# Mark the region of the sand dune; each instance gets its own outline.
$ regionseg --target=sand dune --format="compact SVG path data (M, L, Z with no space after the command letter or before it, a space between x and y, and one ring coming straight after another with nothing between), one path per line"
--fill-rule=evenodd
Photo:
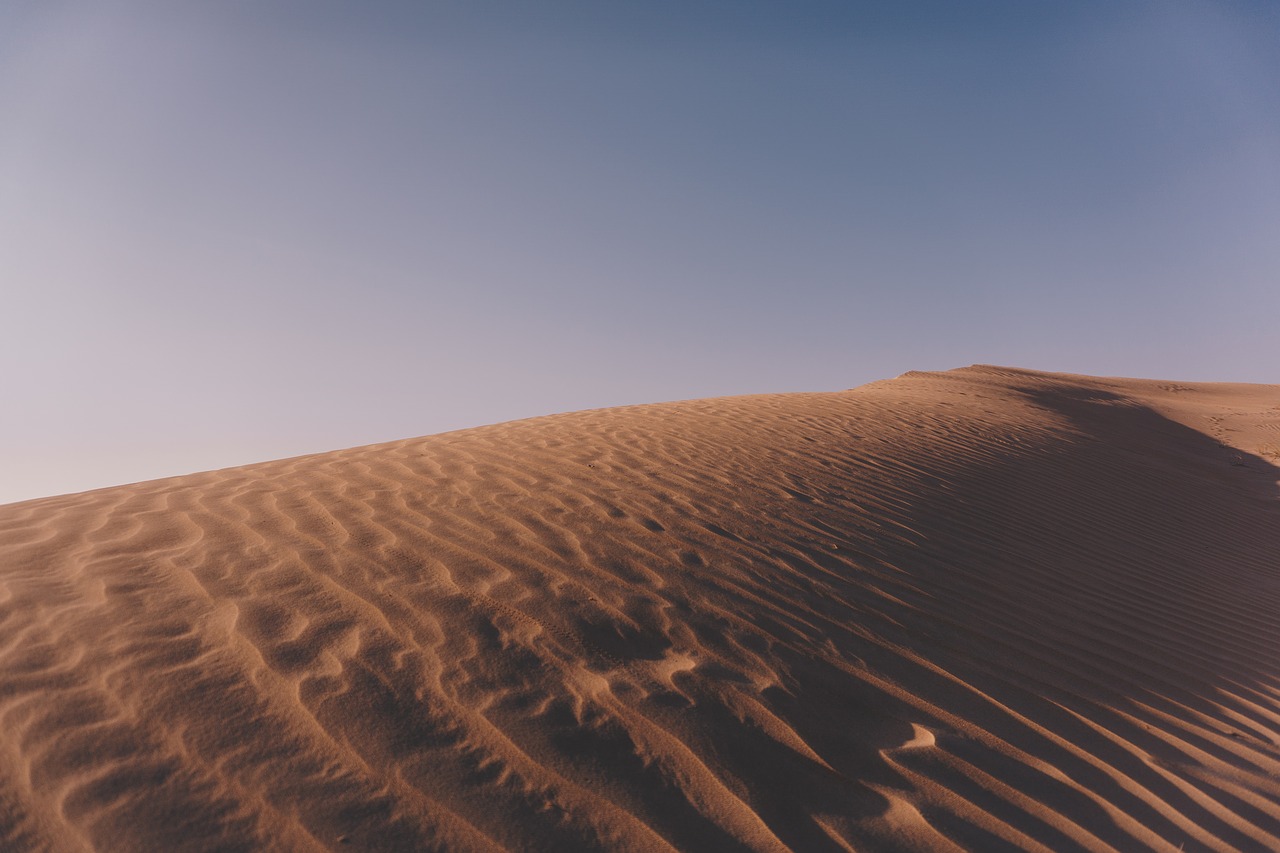
M915 373L849 391L728 398L575 413L0 507L0 849L7 850L1094 850L1276 850L1280 839L1280 386L1169 383L1059 375L981 366L943 373Z

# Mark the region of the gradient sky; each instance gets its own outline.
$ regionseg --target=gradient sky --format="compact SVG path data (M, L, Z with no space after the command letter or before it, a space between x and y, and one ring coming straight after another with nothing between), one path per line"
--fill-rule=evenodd
M915 369L944 369L982 361L1077 373L1280 383L1280 4L1273 2L759 2L747 1L429 2L6 0L0 10L0 503L581 408L742 393L842 389Z

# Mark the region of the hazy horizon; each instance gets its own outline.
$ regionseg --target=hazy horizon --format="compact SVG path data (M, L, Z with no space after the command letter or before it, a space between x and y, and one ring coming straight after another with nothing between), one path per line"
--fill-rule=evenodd
M4 288L0 503L586 408L736 394L843 389L906 372L989 362L1052 371L1196 381L1278 382L1276 322L1280 306L1280 7L1265 2L772 4L758 3L300 3L25 2L0 12L0 279Z

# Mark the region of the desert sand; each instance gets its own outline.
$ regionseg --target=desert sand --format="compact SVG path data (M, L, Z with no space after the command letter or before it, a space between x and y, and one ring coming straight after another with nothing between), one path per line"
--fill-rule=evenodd
M978 366L940 373L913 373L848 391L737 397L579 412L0 507L0 850L324 850L834 850L1280 850L1280 386L1177 383L1075 376Z

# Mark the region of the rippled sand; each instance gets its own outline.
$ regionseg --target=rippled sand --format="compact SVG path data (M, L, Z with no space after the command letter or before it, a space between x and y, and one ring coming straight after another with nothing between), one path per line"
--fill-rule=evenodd
M0 850L982 850L1280 850L1280 386L1161 383L977 367L942 373L915 373L849 391L728 398L574 413L0 507Z

